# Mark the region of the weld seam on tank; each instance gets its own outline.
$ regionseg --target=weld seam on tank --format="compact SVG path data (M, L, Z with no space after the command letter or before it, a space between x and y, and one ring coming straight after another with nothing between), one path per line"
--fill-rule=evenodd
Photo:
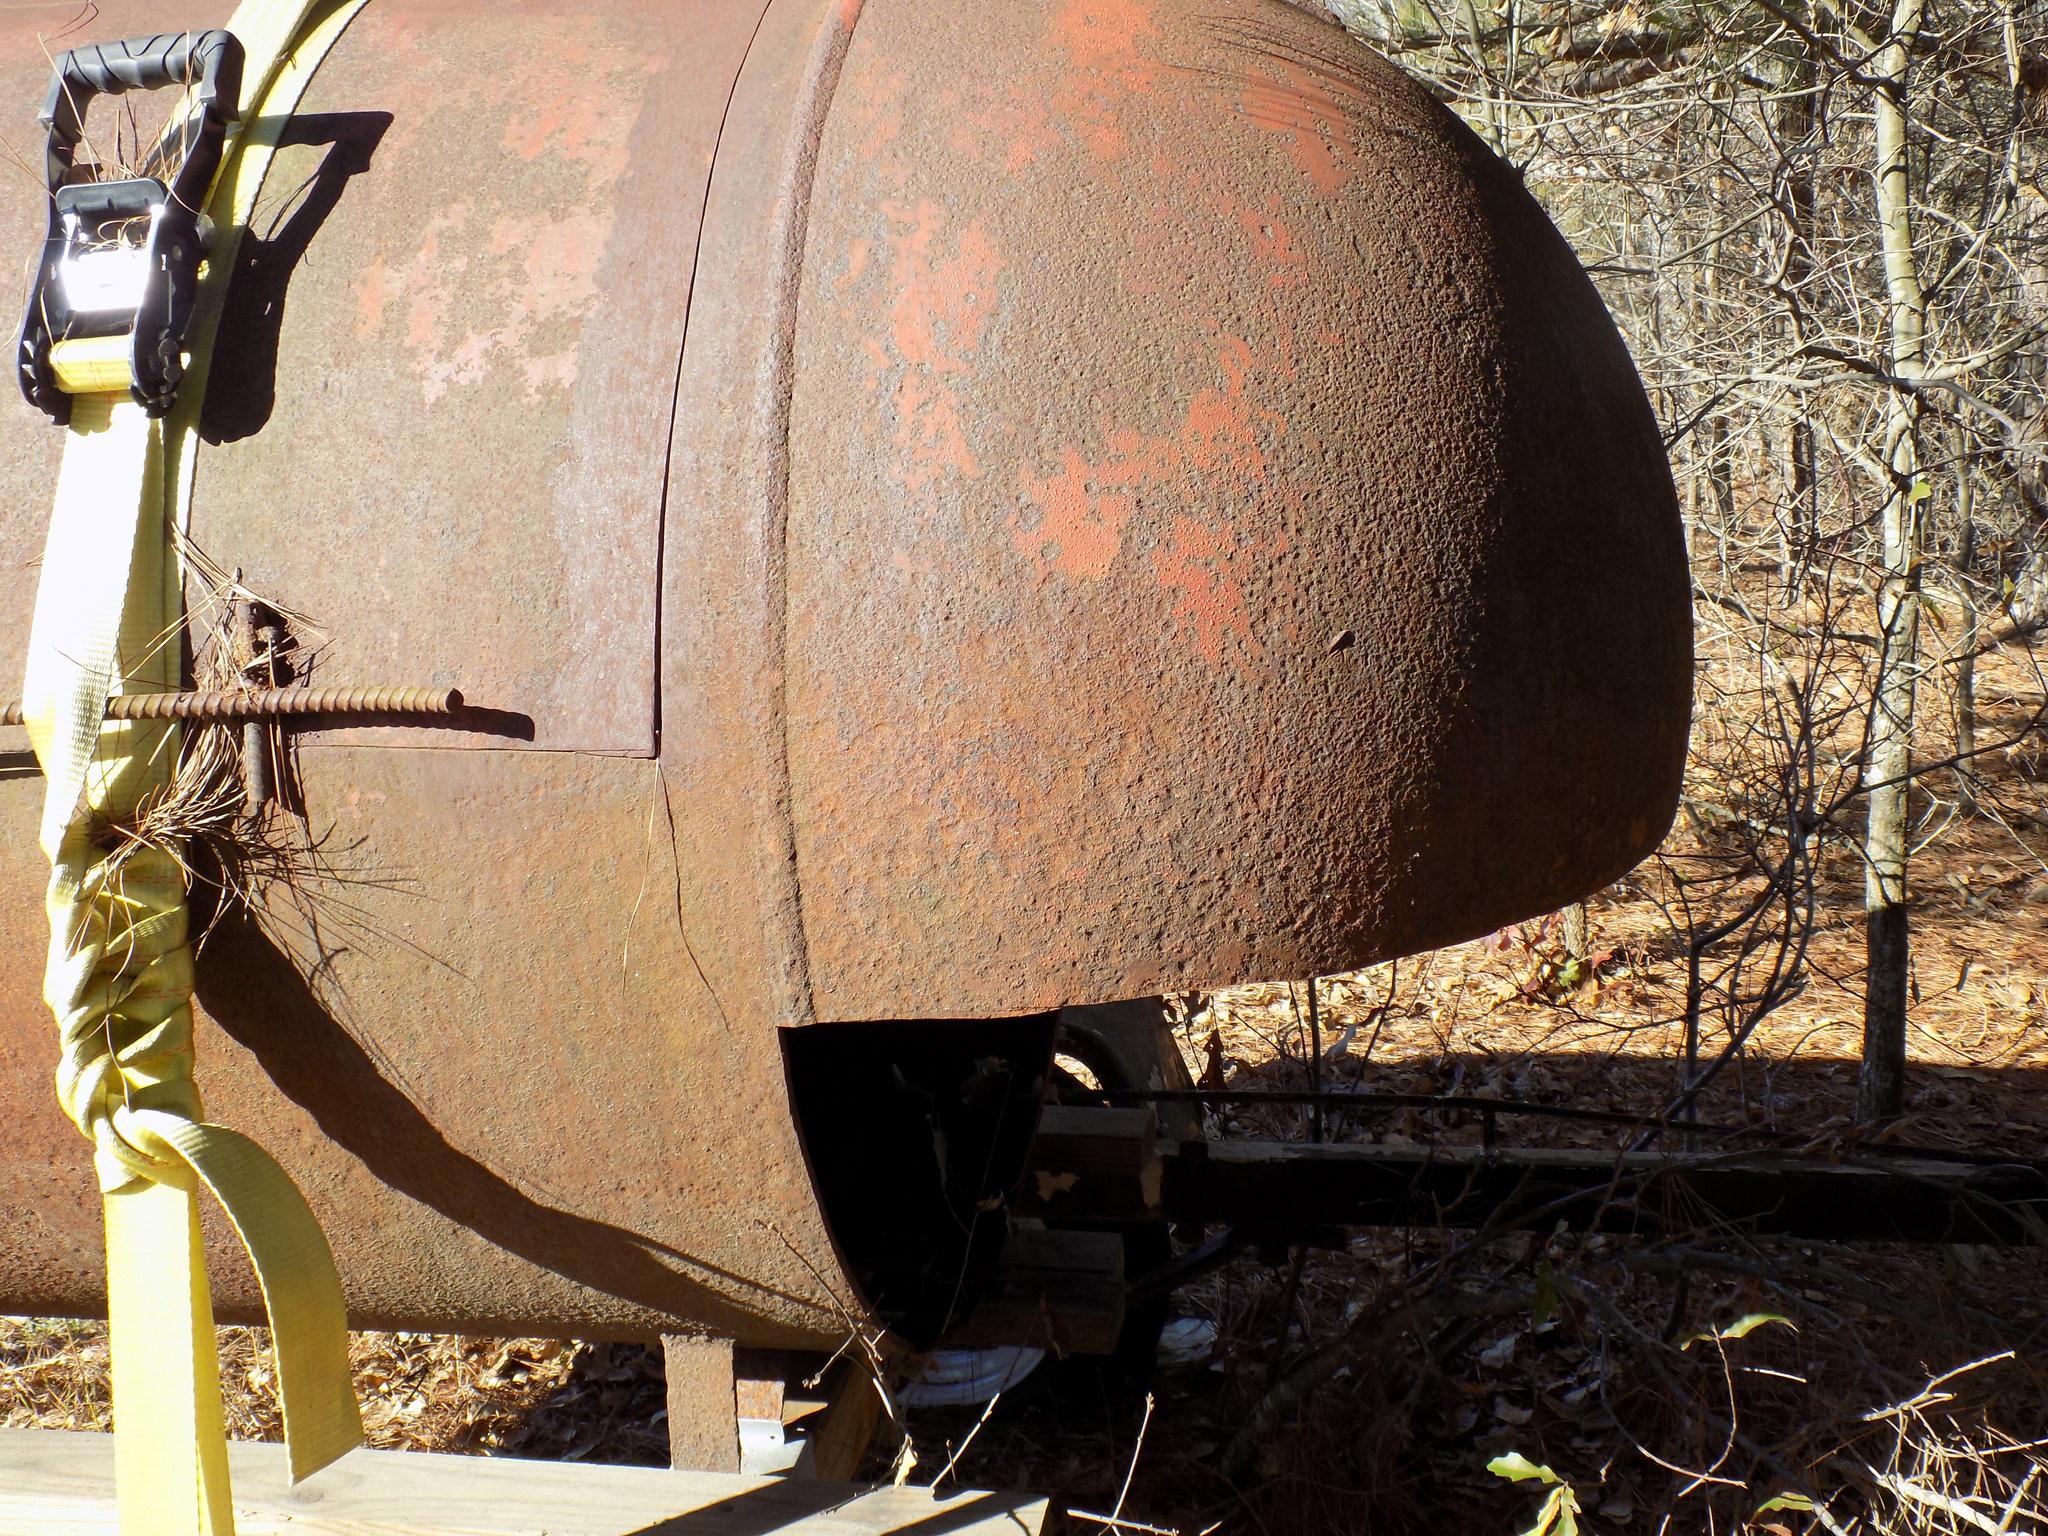
M676 349L667 428L662 440L667 446L663 455L656 528L655 582L656 586L653 709L653 758L662 759L663 706L662 597L669 533L670 498L675 468L675 448L689 342L690 323L695 305L685 302ZM693 289L703 269L703 245L712 202L715 171L747 64L752 58L774 0L763 0L730 81L711 145L711 170L705 176L689 263L690 283Z
M794 387L794 348L811 201L824 129L865 0L842 0L825 15L806 65L779 180L778 211L771 236L776 282L772 296L771 351L756 388L753 462L763 466L763 610L772 627L766 653L775 659L766 718L756 716L757 750L770 791L772 814L761 855L763 923L775 961L770 979L779 1024L803 1025L815 1022L815 1007L796 847L788 718L788 534L791 478L789 441Z

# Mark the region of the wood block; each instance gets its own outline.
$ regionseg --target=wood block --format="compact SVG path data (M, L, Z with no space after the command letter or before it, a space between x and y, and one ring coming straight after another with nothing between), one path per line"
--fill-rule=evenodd
M882 1397L865 1360L856 1356L842 1363L824 1410L815 1418L807 1444L795 1468L795 1476L835 1482L851 1478L857 1471L878 1428L882 1411Z
M667 1383L666 1398L671 1467L682 1470L736 1474L742 1469L732 1340L701 1335L664 1335L662 1340Z
M1136 1221L1158 1217L1161 1198L1161 1165L1156 1146L1156 1119L1148 1108L1110 1108L1053 1105L1044 1108L1031 1149L1023 1189L1023 1207L1053 1218Z
M784 1352L743 1349L735 1351L733 1367L738 1418L782 1423L786 1419L787 1381L790 1365Z
M1047 1349L1059 1356L1112 1354L1122 1325L1124 1304L1123 1239L1117 1233L1021 1227L1010 1235L1002 1256L998 1276L970 1316L945 1341L946 1348L1024 1345Z
M633 1536L888 1536L915 1531L920 1536L1032 1536L1044 1527L1046 1500L1026 1494L859 1488L839 1483L407 1452L359 1450L294 1488L289 1486L282 1446L234 1443L229 1450L239 1536ZM0 1536L116 1536L111 1435L0 1428Z
M1156 1120L1150 1108L1047 1105L1042 1111L1032 1150L1033 1167L1069 1169L1081 1172L1141 1174L1153 1155L1156 1133Z

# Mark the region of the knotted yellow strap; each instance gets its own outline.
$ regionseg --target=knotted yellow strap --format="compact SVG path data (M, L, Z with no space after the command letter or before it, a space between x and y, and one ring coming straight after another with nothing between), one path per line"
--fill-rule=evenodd
M241 120L208 205L219 233L186 344L193 355L176 411L159 423L126 398L126 376L94 375L90 344L52 362L68 386L113 390L75 395L38 592L23 693L25 721L48 782L40 839L53 868L46 903L52 931L44 994L60 1025L59 1095L67 1112L91 1140L106 1212L118 1495L123 1536L228 1536L233 1527L215 1344L196 1202L202 1184L221 1203L251 1256L271 1322L291 1472L301 1478L361 1442L360 1420L347 1372L345 1314L332 1255L298 1188L265 1152L237 1132L205 1123L193 1077L192 969L183 872L170 850L126 845L117 828L172 777L178 752L175 726L102 720L109 695L177 686L182 595L167 532L185 518L207 357L238 240L279 136L314 69L364 0L246 0L229 24L246 49Z

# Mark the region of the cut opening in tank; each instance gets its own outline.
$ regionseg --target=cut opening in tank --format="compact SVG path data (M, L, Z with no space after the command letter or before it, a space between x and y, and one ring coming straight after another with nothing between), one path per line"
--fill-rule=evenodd
M999 1019L920 1020L815 1025L783 1031L785 1066L798 1133L829 1230L872 1315L916 1347L928 1346L964 1315L989 1281L1007 1234L1009 1194L1022 1175L1051 1069L1058 1012Z

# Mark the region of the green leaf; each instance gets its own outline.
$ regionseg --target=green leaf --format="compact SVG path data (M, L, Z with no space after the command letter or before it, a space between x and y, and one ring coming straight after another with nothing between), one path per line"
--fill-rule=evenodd
M1774 1496L1757 1507L1756 1514L1778 1511L1813 1512L1817 1509L1814 1501L1804 1495L1793 1492L1785 1492Z
M1720 1337L1725 1340L1740 1339L1759 1327L1769 1324L1779 1324L1796 1333L1797 1329L1789 1318L1781 1314L1766 1312L1759 1312L1746 1315L1729 1327L1720 1331Z
M1494 1475L1516 1482L1537 1479L1546 1484L1562 1485L1562 1480L1549 1466L1535 1464L1519 1452L1510 1452L1494 1458L1487 1463L1487 1470Z
M1726 1328L1717 1328L1691 1335L1681 1343L1681 1349L1689 1349L1693 1344L1704 1341L1726 1342L1743 1338L1758 1328L1768 1324L1780 1324L1797 1333L1796 1325L1784 1315L1766 1312L1758 1312L1745 1315Z
M1907 494L1906 499L1907 504L1912 505L1933 495L1931 483L1925 476L1915 479Z
M1539 1510L1534 1523L1519 1536L1579 1536L1578 1518L1581 1512L1574 1492L1568 1484L1561 1483L1552 1489Z

